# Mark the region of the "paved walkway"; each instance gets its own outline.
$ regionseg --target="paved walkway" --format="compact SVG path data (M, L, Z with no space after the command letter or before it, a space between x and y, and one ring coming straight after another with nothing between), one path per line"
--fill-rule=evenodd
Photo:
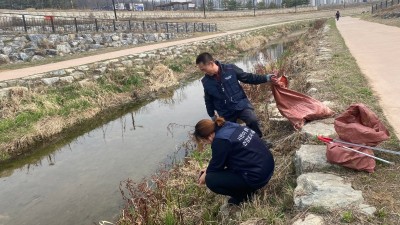
M395 130L397 137L400 138L400 52L400 28L364 21L356 18L344 17L339 20L337 26L347 45L362 71L367 77L371 85L380 98L380 103L388 120Z

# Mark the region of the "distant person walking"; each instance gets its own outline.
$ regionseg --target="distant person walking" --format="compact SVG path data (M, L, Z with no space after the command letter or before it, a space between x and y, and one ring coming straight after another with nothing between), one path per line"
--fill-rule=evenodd
M338 10L335 15L337 22L339 20L340 16L340 12Z

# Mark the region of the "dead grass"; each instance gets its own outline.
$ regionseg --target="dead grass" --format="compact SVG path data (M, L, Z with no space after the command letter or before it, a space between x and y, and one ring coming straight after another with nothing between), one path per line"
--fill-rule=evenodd
M244 38L237 42L236 45L237 49L238 49L243 52L244 51L248 51L252 49L258 48L264 45L268 42L268 38L263 36L250 36L245 38Z
M395 5L397 6L389 7L391 8L381 10L376 13L372 14L362 14L360 18L367 21L379 23L387 25L392 26L400 27L400 5Z

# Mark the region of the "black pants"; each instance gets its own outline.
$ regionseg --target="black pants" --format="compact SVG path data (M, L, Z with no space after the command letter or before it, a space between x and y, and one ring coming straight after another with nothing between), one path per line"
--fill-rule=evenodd
M232 198L227 202L238 205L242 202L250 199L257 189L250 187L241 176L230 171L226 170L219 172L208 172L205 179L207 187L213 192L218 194L230 196Z
M237 119L239 119L246 123L246 127L247 126L251 129L256 132L259 137L262 137L263 135L257 118L254 112L254 110L250 109L245 109L241 111L238 111L232 116L225 118L225 120L236 123Z

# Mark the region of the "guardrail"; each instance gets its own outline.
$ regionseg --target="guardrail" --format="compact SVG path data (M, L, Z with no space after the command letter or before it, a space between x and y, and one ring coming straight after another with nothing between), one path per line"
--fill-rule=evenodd
M400 4L400 0L385 0L387 1L382 1L378 4L377 2L377 4L373 4L372 6L371 13L375 13L380 10L390 7L394 6L395 5Z
M33 33L68 33L91 32L134 32L141 33L162 32L169 33L174 32L178 33L201 32L213 32L217 31L217 25L212 23L190 22L165 22L149 21L127 20L117 20L107 19L67 17L21 14L23 15L8 14L0 14L0 28L3 33L14 33L18 32Z

